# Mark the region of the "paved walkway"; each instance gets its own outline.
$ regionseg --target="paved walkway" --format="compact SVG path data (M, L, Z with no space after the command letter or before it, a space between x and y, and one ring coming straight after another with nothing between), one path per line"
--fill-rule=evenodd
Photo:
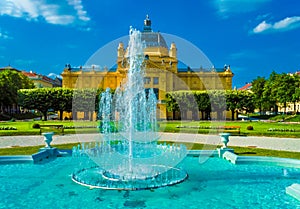
M242 136L230 136L230 140L228 144L230 146L254 147L261 148L277 150L284 150L289 151L300 152L300 139L292 138L261 137L251 136L246 137ZM219 135L188 134L186 133L175 134L173 133L160 133L161 140L176 141L190 142L199 143L212 144L216 145L221 144ZM0 137L0 148L9 147L44 145L43 136L6 136ZM94 141L102 137L98 134L73 134L71 135L57 135L53 136L53 140L52 145L59 144Z

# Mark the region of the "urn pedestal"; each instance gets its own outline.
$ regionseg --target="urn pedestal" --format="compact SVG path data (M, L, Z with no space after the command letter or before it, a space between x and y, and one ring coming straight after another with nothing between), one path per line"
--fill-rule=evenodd
M45 132L47 133L42 133L43 137L44 135L44 140L46 144L45 148L51 148L51 145L50 144L52 141L53 140L52 137L54 134L54 132Z
M223 146L222 147L217 149L218 151L219 157L222 158L223 158L223 154L228 151L233 153L234 152L233 149L227 147L227 145L229 141L229 136L232 134L228 133L221 133L219 134L222 144L223 142Z

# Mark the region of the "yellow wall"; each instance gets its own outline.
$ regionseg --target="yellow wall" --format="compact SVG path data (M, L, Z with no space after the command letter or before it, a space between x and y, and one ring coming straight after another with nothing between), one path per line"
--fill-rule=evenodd
M40 88L52 88L53 86L53 84L42 80L32 80L35 86L35 87Z
M149 55L149 59L145 60L145 77L150 81L145 83L145 88L155 88L159 89L159 104L158 106L160 110L158 114L160 119L165 119L172 116L166 110L166 106L163 102L166 92L181 90L210 90L223 89L227 90L232 89L232 80L233 74L229 67L222 72L216 72L214 68L210 71L200 72L178 72L177 65L178 61L176 55L176 45L173 43L169 52L170 56L168 55L168 50L162 47L154 48L155 47L146 48L145 55ZM80 69L76 72L71 68L65 68L61 75L63 76L62 87L73 88L107 88L116 89L126 77L126 73L128 69L126 65L127 61L125 57L125 51L121 43L116 51L118 52L117 64L117 68L116 72L108 72L106 68L101 71L96 71L92 69L88 72L85 70ZM158 82L156 85L153 81L158 78ZM202 66L200 62L198 66Z

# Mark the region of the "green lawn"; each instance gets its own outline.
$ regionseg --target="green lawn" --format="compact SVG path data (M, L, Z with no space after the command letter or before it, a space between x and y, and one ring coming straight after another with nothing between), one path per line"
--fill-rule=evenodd
M97 133L98 131L96 127L99 125L98 122L94 121L41 121L18 121L16 122L2 122L0 123L0 127L14 127L18 129L16 130L0 130L0 136L24 135L39 135L40 133L40 129L38 128L33 128L34 123L35 124L46 125L64 125L64 127L70 127L74 126L78 128L74 129L65 129L64 132L66 134L71 134L76 132L77 133ZM56 132L58 134L62 133L61 132L61 131L53 129L52 131ZM95 128L90 128L90 127L94 127Z
M213 121L209 122L204 122L194 121L190 122L188 121L184 122L176 121L169 121L165 122L161 122L160 125L161 131L170 132L180 132L197 133L201 133L205 134L210 133L214 133L214 129L206 129L202 127L206 127L213 126L211 127L222 126L240 126L241 135L252 136L266 136L283 137L300 138L300 124L286 124L278 122L263 122L257 121L253 122L245 121L240 121L234 122L236 121L217 122ZM247 126L252 126L254 130L247 130ZM267 131L272 128L275 131ZM286 130L294 130L292 132ZM177 128L180 127L185 126L182 128Z
M211 127L220 126L241 126L241 135L273 136L280 137L295 137L300 138L300 124L286 124L278 122L268 123L270 122L242 122L244 121L234 122L230 121L222 122L182 121L165 121L163 122L159 122L160 127L160 131L171 132L205 133L213 132L213 129L206 129L206 127L213 126ZM11 135L39 135L41 130L33 128L33 124L37 123L40 124L64 125L64 127L76 127L76 129L65 129L65 134L78 133L97 133L98 131L97 127L99 122L91 121L34 121L22 122L19 121L15 122L0 122L0 127L14 127L18 130L0 130L0 136ZM233 147L235 151L239 155L269 156L300 159L299 153L287 152L245 147ZM32 147L25 147L3 148L0 149L0 155L29 155L38 152L39 148L44 146L34 146ZM63 145L56 145L54 146L60 149L70 149L78 144L65 144ZM202 149L203 145L199 144L194 144L192 149ZM295 132L281 131L267 131L271 128L277 130L289 130L293 129ZM254 130L247 130L247 126L252 126ZM205 145L205 149L210 149L209 145ZM215 146L212 146L211 149L215 149Z
M160 127L160 131L169 132L201 133L205 134L210 133L215 133L215 129L207 129L210 125L211 127L222 126L241 126L240 132L241 131L240 135L251 136L251 135L260 136L290 137L295 138L300 138L300 124L286 124L279 122L255 122L237 121L239 122L229 121L224 122L208 121L203 122L201 121L164 121L159 123ZM64 129L65 134L79 133L97 133L98 131L97 127L99 122L91 121L36 121L22 122L16 121L18 122L1 122L0 127L14 127L18 130L0 130L0 136L23 135L36 135L40 134L40 130L33 128L33 124L37 123L40 124L60 124L66 127L75 126L77 129ZM254 130L247 130L247 126L252 126ZM269 129L273 129L273 131L268 131ZM58 135L61 131L57 131ZM293 131L286 131L291 130Z

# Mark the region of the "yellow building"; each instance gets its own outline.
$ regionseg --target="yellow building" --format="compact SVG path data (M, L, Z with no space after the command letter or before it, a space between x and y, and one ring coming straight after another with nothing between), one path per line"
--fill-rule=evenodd
M232 89L232 80L233 74L231 71L229 66L219 69L213 67L210 69L204 69L200 68L196 69L191 69L178 60L176 44L172 43L169 49L164 38L159 32L153 32L151 28L151 21L148 16L144 21L144 29L142 32L141 37L147 46L144 51L145 57L144 65L146 74L144 80L145 88L153 88L158 97L158 118L163 119L172 118L171 113L167 113L164 101L166 92L182 90L193 90ZM116 89L126 77L128 67L126 55L127 51L123 43L119 43L117 50L116 48L117 60L115 67L108 69L106 68L100 69L95 66L91 67L85 67L73 68L69 65L66 66L62 73L62 86L70 88L107 88ZM202 66L200 62L198 66Z
M22 71L22 73L26 76L31 80L32 80L36 88L50 88L54 87L53 85L53 81L52 79L40 74L35 73L30 71L31 72Z

